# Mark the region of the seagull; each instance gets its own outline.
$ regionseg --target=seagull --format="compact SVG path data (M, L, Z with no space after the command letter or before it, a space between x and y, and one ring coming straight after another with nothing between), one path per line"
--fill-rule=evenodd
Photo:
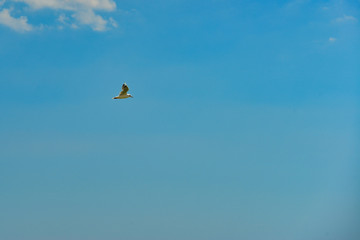
M134 97L130 94L127 94L127 93L129 89L126 83L125 82L122 86L122 90L119 94L118 96L112 98L115 99L120 99L129 98L129 97L133 98Z

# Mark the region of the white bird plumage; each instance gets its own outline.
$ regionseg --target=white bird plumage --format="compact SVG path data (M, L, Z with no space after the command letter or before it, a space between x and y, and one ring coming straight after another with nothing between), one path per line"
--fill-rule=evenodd
M115 99L122 99L132 97L130 98L134 97L130 94L127 94L127 93L129 89L126 83L125 82L122 86L122 90L119 94L118 96L112 98Z

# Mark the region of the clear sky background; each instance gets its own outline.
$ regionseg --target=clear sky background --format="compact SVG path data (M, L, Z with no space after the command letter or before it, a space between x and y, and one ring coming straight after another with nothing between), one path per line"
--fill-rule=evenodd
M359 80L360 76L360 1L322 1L300 0L286 1L214 0L210 1L184 0L96 0L92 1L28 0L1 0L0 8L0 239L7 240L185 240L305 240L360 240ZM134 98L122 100L111 100L120 92L123 81L127 83Z

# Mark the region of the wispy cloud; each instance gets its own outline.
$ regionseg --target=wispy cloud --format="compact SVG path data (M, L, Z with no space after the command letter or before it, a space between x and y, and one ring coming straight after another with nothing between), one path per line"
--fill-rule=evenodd
M109 23L114 27L116 27L114 28L118 27L117 23L114 19L110 17L109 19Z
M334 43L337 39L333 37L329 37L328 41L333 43L333 41Z
M116 7L116 3L112 0L14 0L18 2L23 2L35 9L47 8L68 10L77 11L81 9L104 10L111 11L115 9Z
M329 10L329 7L327 6L323 6L321 9L325 11Z
M69 18L64 14L60 14L60 15L57 20L61 23L64 24L68 24L69 22Z
M33 26L28 23L28 21L27 17L23 16L19 17L20 18L15 18L10 15L10 10L8 9L2 9L0 12L0 24L4 25L18 32L27 32L33 30Z
M354 16L344 15L343 17L339 17L334 20L334 22L339 23L353 22L353 23L358 21Z
M309 0L293 0L288 2L284 5L285 9L286 10L290 11L297 10L309 2Z
M57 20L58 24L60 24L57 29L62 29L65 27L70 27L74 29L78 28L82 25L91 27L95 31L105 31L118 26L116 22L112 17L106 19L102 16L95 12L97 11L105 11L110 12L116 10L116 3L112 0L13 0L13 2L19 2L24 3L30 7L34 11L42 9L49 9L54 10L54 13L59 14ZM17 19L23 23L27 23L27 17L22 17ZM0 0L0 6L6 1L4 0ZM35 28L27 27L27 32ZM4 24L8 26L10 25Z
M72 17L76 19L79 23L91 26L93 30L98 31L105 31L108 22L105 20L100 16L95 14L93 11L89 10L86 10L82 11L78 11L73 14Z

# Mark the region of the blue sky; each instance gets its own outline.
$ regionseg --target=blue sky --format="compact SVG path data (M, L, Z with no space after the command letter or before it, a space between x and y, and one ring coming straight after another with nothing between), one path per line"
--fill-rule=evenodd
M216 240L220 239L275 240L317 239L321 240L359 240L360 211L359 112L360 1L228 1L224 0L198 1L176 0L172 1L54 0L1 0L0 8L0 238L8 240L118 239L137 240ZM111 99L119 93L123 82L127 83L134 98L117 101Z

